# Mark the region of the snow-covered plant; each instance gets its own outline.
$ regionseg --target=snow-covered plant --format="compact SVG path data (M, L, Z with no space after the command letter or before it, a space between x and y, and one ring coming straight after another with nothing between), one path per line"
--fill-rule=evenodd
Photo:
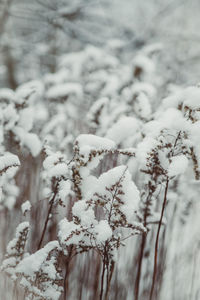
M16 271L17 276L20 281L20 285L25 289L25 299L46 300L59 300L62 290L62 277L58 262L61 250L57 241L51 241L43 248L31 255L27 255L17 266Z
M45 187L43 191L44 196L49 202L49 206L46 218L38 246L38 250L41 247L47 227L49 219L52 218L52 212L53 208L59 205L65 207L66 202L66 198L70 192L70 184L69 180L70 172L68 165L68 162L65 156L59 152L53 153L47 146L44 150L45 158L43 162L44 172L43 170L42 176L45 183Z
M15 204L16 198L18 195L18 189L16 186L15 182L14 177L20 165L20 162L17 156L8 152L4 152L4 153L0 158L0 188L1 192L0 199L0 209L5 209L3 208L12 209Z
M126 166L116 167L104 173L98 178L90 173L96 169L100 162L106 154L124 154L132 156L131 149L127 150L117 150L115 144L112 140L91 135L80 135L76 140L74 150L73 164L72 169L73 173L74 189L77 200L72 208L72 221L64 219L60 222L59 239L61 245L65 253L71 257L79 253L86 252L92 249L98 252L102 259L102 276L100 296L102 300L104 289L104 279L105 269L107 272L107 281L105 297L108 297L109 289L113 270L116 251L123 243L123 241L135 234L144 233L146 230L143 225L137 222L137 216L136 212L140 198L138 189L132 181L131 176Z
M33 85L28 85L26 86L22 86L14 92L12 90L6 89L0 90L0 99L2 98L0 105L1 117L2 115L1 123L3 133L1 142L6 141L5 145L6 145L8 151L13 151L13 149L17 148L17 144L23 148L26 148L33 156L37 156L41 149L41 143L36 133L31 132L33 128L34 124L34 113L33 104L35 99L34 95L37 91L38 87ZM15 143L15 148L13 147ZM18 149L14 150L17 151Z
M199 171L198 164L199 158L197 144L197 129L199 126L197 118L199 106L199 91L196 87L187 89L179 94L164 100L160 113L157 112L154 120L145 124L143 128L145 136L142 142L138 144L137 148L136 155L140 163L140 171L146 174L146 178L144 188L141 195L142 199L141 204L143 224L146 226L158 223L158 228L156 237L154 259L154 267L150 298L154 297L154 288L156 280L159 236L162 225L164 221L164 214L167 203L168 194L170 187L175 178L177 185L180 178L189 168L192 169L196 179L199 180ZM144 251L146 237L143 237L140 252L140 257L135 289L136 299L138 299L140 277L142 258ZM161 190L164 184L163 199L161 207L161 212L158 214L156 210L157 202ZM191 117L191 114L197 117Z
M138 189L137 188L131 179L131 175L125 166L120 166L110 170L99 177L93 187L89 187L89 192L90 196L75 203L72 209L72 221L68 221L67 219L63 219L60 223L59 240L63 248L67 251L73 245L73 250L72 255L75 255L93 249L98 252L102 259L102 274L100 295L100 299L103 299L104 287L104 280L105 271L107 271L107 275L105 297L107 299L115 261L117 256L116 250L122 245L125 246L124 241L133 235L146 232L146 231L143 225L137 222L137 216L136 214L140 198Z
M16 237L8 243L6 251L5 259L4 260L1 267L13 280L17 280L16 269L16 268L26 255L25 250L27 240L29 231L29 223L27 222L23 222L18 225L18 226L16 230Z

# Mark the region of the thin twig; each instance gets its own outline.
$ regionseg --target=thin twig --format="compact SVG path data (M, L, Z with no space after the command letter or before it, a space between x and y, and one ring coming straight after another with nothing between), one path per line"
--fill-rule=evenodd
M47 226L49 219L53 206L56 195L57 195L58 183L57 183L53 197L50 202L49 210L48 211L44 226L40 240L38 246L37 250L39 250L41 247L41 245L43 241Z
M103 266L101 278L101 283L100 298L98 299L102 300L103 298L104 284L104 280L105 268L106 264L105 266L105 261L103 261Z
M162 209L160 219L159 221L157 233L155 246L154 259L154 267L152 283L151 289L150 296L149 300L152 300L154 289L156 277L157 270L157 266L158 248L159 238L161 226L165 208L166 207L167 197L168 188L169 182L169 178L167 177L166 185L165 189L163 205L162 204Z

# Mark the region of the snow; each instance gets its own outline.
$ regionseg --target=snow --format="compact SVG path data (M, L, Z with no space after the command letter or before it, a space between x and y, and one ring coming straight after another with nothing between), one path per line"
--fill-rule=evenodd
M161 121L153 120L149 122L148 121L145 125L144 123L143 130L144 134L149 137L156 138L165 127L165 126Z
M56 250L57 252L60 248L58 241L52 241L47 244L41 249L30 255L25 257L16 267L16 274L21 278L20 283L25 289L28 289L30 294L36 295L36 298L42 298L52 300L58 300L60 296L62 289L57 282L57 280L62 280L55 266L56 262L56 257L52 255L52 251ZM42 275L38 279L38 273Z
M19 127L15 127L13 130L14 134L15 133L19 140L22 146L26 146L34 158L35 157L40 154L40 152L42 148L42 144L38 136L34 133L30 133L25 131L23 128Z
M139 126L138 121L136 118L132 117L123 117L114 124L108 131L106 135L106 137L113 140L116 144L120 144L121 143L129 137L132 136L134 136L137 131L139 130Z
M73 235L70 239L66 240L68 238L72 232L77 232L75 231L81 232L80 226L77 225L72 222L70 222L65 218L59 222L59 228L58 237L61 244L62 245L78 244L81 240L83 236L80 234L73 234Z
M69 170L68 166L66 162L66 157L59 152L55 153L53 153L50 151L45 159L43 163L43 166L46 172L47 172L46 175L51 178L54 177L58 177L56 178L62 177L66 177L67 173L68 175ZM48 150L47 151L48 153ZM63 187L64 189L64 186ZM67 189L67 186L66 187Z
M34 133L26 133L22 140L22 143L28 148L31 153L33 157L36 157L40 152L42 148L42 145L40 140L36 134Z
M103 153L97 157L98 156L94 155L91 161L89 161L89 156L92 152L93 151L104 151L102 152L110 151L114 150L116 147L115 142L107 138L103 138L95 135L89 134L82 134L77 137L76 142L78 143L79 149L79 154L84 162L87 163L87 167L91 169L96 168L105 153Z
M136 114L137 114L142 118L146 118L150 117L152 111L151 106L149 100L145 94L146 93L141 93L137 96L136 103L134 103L134 107Z
M81 191L84 198L90 198L88 197L92 196L93 189L88 187L95 187L98 183L98 179L94 176L90 175L89 172L88 168L81 168L80 170L80 174L83 179L82 182L81 187ZM88 167L91 168L91 166Z
M83 226L90 227L92 223L95 223L95 217L94 212L92 208L88 208L88 204L83 200L79 200L81 201L76 202L73 207L72 209L73 215L78 217L81 221L81 223Z
M100 243L104 243L104 242L112 237L112 231L107 221L108 220L102 220L95 226L95 230L97 235L97 242Z
M200 109L200 88L198 87L187 87L183 92L183 96L182 94L183 99L183 103L186 108L186 106L194 110L196 109Z
M16 253L19 255L20 253L17 253L17 250L16 243L17 245L18 241L22 234L25 230L29 229L29 222L23 222L19 224L16 229L16 237L8 243L7 248L7 254L10 255L15 255Z
M164 99L163 99L162 103L162 107L160 107L164 110L171 107L176 108L182 103L182 96L181 91L177 91L179 92L173 93L173 94L169 96Z
M168 168L168 175L171 177L183 174L186 170L188 165L188 160L185 155L177 155L179 156L175 156L170 160L172 160Z
M31 130L33 126L34 116L34 110L31 108L25 108L27 109L23 109L20 113L20 118L18 124L21 127L28 132L29 131Z
M199 87L191 86L193 87L188 87L177 92L163 100L163 108L176 107L177 107L181 104L183 104L183 107L188 107L193 110L198 109L200 108L200 89Z
M16 237L18 238L23 231L27 228L29 228L29 222L26 221L21 223L17 226L16 233Z
M24 102L29 105L30 103L34 103L43 95L44 89L43 83L39 80L34 80L30 81L20 85L16 90L16 97L15 102L18 104L23 104Z
M18 167L20 166L20 162L18 157L17 156L13 154L8 153L0 157L0 172L4 172L5 171L3 170L8 171L4 169L11 168L16 167Z
M155 70L155 66L152 60L146 56L142 54L138 54L133 60L133 66L138 67L139 67L146 73L150 73L150 74L154 72Z
M54 249L59 249L60 247L58 243L58 241L51 241L41 249L29 256L24 258L18 265L16 269L17 274L18 273L22 273L32 278L33 280L34 276L34 273L38 271L41 267L43 263L47 258L49 254L49 252L53 250ZM48 275L51 277L54 275L51 271ZM55 268L53 271L55 272Z
M173 129L180 130L184 131L187 127L187 122L180 111L175 108L168 108L159 116L158 116L157 120L162 124L164 128L169 129Z
M31 208L31 204L29 200L28 200L24 202L21 206L22 213L25 214L26 212L30 211Z
M82 96L82 88L80 84L76 83L65 83L61 84L51 87L48 91L46 95L47 98L50 99L55 99L55 100L60 98L67 97L70 95L74 95L80 99Z
M8 102L12 102L15 96L14 92L13 91L13 90L6 88L1 88L0 91L0 101L3 102L3 101Z
M139 191L131 178L131 175L125 166L118 166L104 173L98 178L96 180L96 184L88 186L90 196L82 200L77 201L72 208L73 220L69 222L65 217L59 224L59 231L58 235L61 245L66 246L73 244L78 246L83 245L81 246L100 247L114 235L118 234L122 227L128 227L129 224L135 225L136 216L135 213L138 208L140 197ZM99 220L95 217L95 211L99 205L103 211ZM123 221L121 219L121 213L126 217ZM116 225L119 222L123 222L122 225ZM99 203L104 201L103 206ZM116 229L119 226L119 230ZM78 219L78 224L76 223Z
M66 158L59 152L53 153L51 151L46 153L48 154L43 163L43 167L47 170L49 170L55 166L55 165L61 161L62 161ZM47 150L48 152L48 149Z
M108 98L104 97L105 98L100 98L99 100L95 101L95 102L90 109L88 114L87 115L87 119L90 121L94 121L97 113L97 116L102 109L108 102L109 101Z
M19 119L19 116L18 116L16 111L13 105L11 104L7 106L3 111L3 117L5 125L5 129L8 130L13 130L11 129L15 126Z
M120 195L121 200L123 204L121 205L121 209L125 215L128 221L128 222L132 223L134 221L135 217L135 212L138 208L140 198L140 194L138 189L133 181L132 181L130 172L128 171L127 167L122 165L114 168L104 173L98 178L98 182L97 186L94 187L94 191L99 194L102 195L106 195L110 198L110 192L109 194L108 188L110 188L118 182L123 186L121 188L124 193L125 194ZM109 201L106 205L109 211L109 209L111 204Z
M143 139L143 141L138 144L136 150L136 157L140 163L145 165L146 163L146 159L148 155L148 153L158 145L158 141L155 139L151 137L147 137Z
M135 82L131 89L133 95L134 94L142 92L146 94L150 99L156 96L156 91L155 87L151 84L146 82Z
M107 138L103 138L95 135L89 134L80 134L76 140L78 142L81 153L84 153L85 148L87 153L88 151L88 149L95 150L102 150L100 149L108 150L113 150L111 149L115 148L115 143L111 140Z
M66 199L67 197L71 192L71 186L70 181L62 180L59 183L59 196L63 203L66 203Z
M66 163L59 163L57 164L53 167L50 169L49 168L48 175L50 177L59 177L66 176L68 173L68 165L67 167Z

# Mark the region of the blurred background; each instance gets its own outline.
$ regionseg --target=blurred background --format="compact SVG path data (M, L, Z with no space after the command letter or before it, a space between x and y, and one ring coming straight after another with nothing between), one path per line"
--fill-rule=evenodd
M198 60L199 62L200 35L199 31L200 23L199 14L200 4L199 0L152 0L148 1L132 0L75 0L71 1L63 0L36 0L32 1L14 0L0 0L0 86L15 88L20 83L39 77L48 72L55 72L58 67L58 58L61 54L82 49L88 44L110 49L112 51L118 49L123 60L127 62L136 52L146 45L154 43L161 43L163 48L161 57L163 66L163 70L172 82L181 84L196 83L199 77Z

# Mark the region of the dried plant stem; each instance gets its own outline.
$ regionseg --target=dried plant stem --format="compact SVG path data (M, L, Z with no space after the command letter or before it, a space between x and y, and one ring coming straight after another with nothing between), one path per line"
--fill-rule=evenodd
M47 215L44 226L40 240L38 246L37 250L39 250L41 247L44 237L46 230L50 215L52 211L53 206L55 198L56 198L58 185L57 183L52 199L50 200L50 204Z
M69 268L70 260L72 256L73 246L71 246L69 250L68 256L66 261L65 270L65 274L63 283L64 295L64 300L67 300L68 283L69 272Z
M103 299L104 285L104 278L106 266L105 260L103 260L103 265L101 279L101 285L100 294L100 298L98 299L102 300Z
M154 257L154 268L153 273L152 284L151 289L150 296L149 300L152 300L153 298L154 287L155 285L157 270L157 265L158 249L159 237L162 223L164 212L166 205L167 199L167 195L169 182L169 178L167 177L166 185L165 187L164 198L162 208L161 214L159 222L158 227L156 238L155 246Z
M114 262L112 261L110 268L110 270L108 270L108 265L107 268L107 282L106 289L105 300L108 300L109 298L109 294L111 282L112 277L114 269Z
M139 294L140 284L141 274L143 258L144 252L146 241L146 236L144 233L142 236L141 248L140 249L138 265L137 274L135 285L135 294L134 292L135 298L133 299L138 300Z
M141 273L143 260L144 256L144 252L146 244L146 234L143 234L142 236L142 240L139 254L138 265L136 277L134 292L134 299L137 300L138 300L139 297L140 287ZM150 193L150 189L149 187L149 192L148 196L146 200L144 214L144 219L143 224L146 229L147 223L148 208L149 206L151 201L152 193L153 195L152 190ZM147 185L150 186L150 183Z

